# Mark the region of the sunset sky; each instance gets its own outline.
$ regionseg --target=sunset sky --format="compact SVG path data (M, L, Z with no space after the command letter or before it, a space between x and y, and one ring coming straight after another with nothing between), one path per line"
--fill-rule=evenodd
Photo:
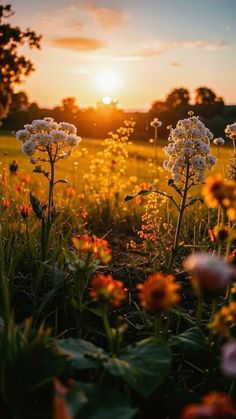
M236 0L39 0L11 0L16 15L10 20L24 28L29 27L43 35L42 50L26 52L35 64L36 70L21 88L28 92L31 100L36 101L41 105L50 106L58 105L62 97L75 96L80 107L92 105L106 95L118 100L120 106L126 108L148 108L154 99L162 99L174 87L185 86L193 93L195 88L204 85L210 87L228 103L236 103L236 84L235 80L236 62Z

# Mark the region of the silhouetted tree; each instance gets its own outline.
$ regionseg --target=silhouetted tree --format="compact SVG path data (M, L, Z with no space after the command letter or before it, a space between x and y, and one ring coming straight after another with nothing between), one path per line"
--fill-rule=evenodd
M190 98L189 91L185 88L181 88L183 87L179 88L176 88L171 91L170 94L168 94L165 101L168 108L175 108L181 106L185 106L189 104Z
M222 97L218 97L213 90L207 87L202 86L202 87L197 88L195 91L195 112L205 118L212 118L219 115L222 115L225 106Z
M14 14L10 4L0 5L0 120L6 116L9 110L15 85L20 84L34 69L33 63L23 55L19 53L19 48L26 43L30 48L40 48L40 44L41 36L38 36L35 32L28 29L24 31L17 26L12 26L4 21Z
M17 93L13 93L10 108L11 111L15 111L24 109L28 108L29 104L29 100L27 95L25 92L21 91Z

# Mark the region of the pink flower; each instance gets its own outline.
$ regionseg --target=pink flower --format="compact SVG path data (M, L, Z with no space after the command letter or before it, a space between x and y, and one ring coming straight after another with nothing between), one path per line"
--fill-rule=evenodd
M234 342L229 342L224 345L222 349L221 364L221 368L224 374L231 377L236 377L236 341L232 341Z
M189 256L188 256L183 265L187 272L189 272L192 276L191 282L193 287L198 294L201 291L208 294L221 294L226 288L228 284L233 278L235 274L235 270L230 264L225 261L225 259L219 256L213 256L207 253L201 252L197 252Z

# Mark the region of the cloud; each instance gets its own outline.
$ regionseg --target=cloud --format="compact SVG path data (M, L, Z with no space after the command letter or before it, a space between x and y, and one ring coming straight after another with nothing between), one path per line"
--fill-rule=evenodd
M58 47L71 50L83 52L92 51L94 51L105 47L106 45L104 41L95 38L77 37L69 37L65 38L57 38L53 40L53 44Z
M180 65L180 63L175 61L171 62L168 64L173 67L179 67Z
M88 2L85 2L85 6L86 10L88 13L95 21L97 23L102 27L104 28L108 28L121 25L122 24L127 20L127 14L125 10L118 9L114 8L102 7L95 6Z

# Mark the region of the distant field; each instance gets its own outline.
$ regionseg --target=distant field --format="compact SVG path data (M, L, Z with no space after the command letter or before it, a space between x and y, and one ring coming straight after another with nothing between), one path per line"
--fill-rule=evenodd
M66 160L59 163L57 167L57 175L67 179L69 181L73 181L75 174L74 165L75 161L79 163L77 173L78 178L79 176L87 171L90 164L97 152L102 150L102 139L85 138L80 144L77 149L73 151L73 154L70 160ZM148 171L148 159L153 156L153 146L148 141L146 144L135 140L129 147L128 176L137 176L139 182L151 180ZM21 143L15 139L13 135L8 133L0 132L0 151L1 161L4 154L7 153L3 159L2 163L7 167L12 160L16 159L19 165L20 171L32 172L32 167L27 156L23 155L21 151ZM221 172L225 172L226 166L232 152L232 149L227 147L221 148L219 152L216 147L212 144L212 153L219 158L214 171ZM164 140L158 140L160 144L158 148L158 161L161 166L163 161L165 158L163 148L166 143ZM80 157L79 155L82 148L87 148L88 153ZM165 181L165 174L161 180Z

